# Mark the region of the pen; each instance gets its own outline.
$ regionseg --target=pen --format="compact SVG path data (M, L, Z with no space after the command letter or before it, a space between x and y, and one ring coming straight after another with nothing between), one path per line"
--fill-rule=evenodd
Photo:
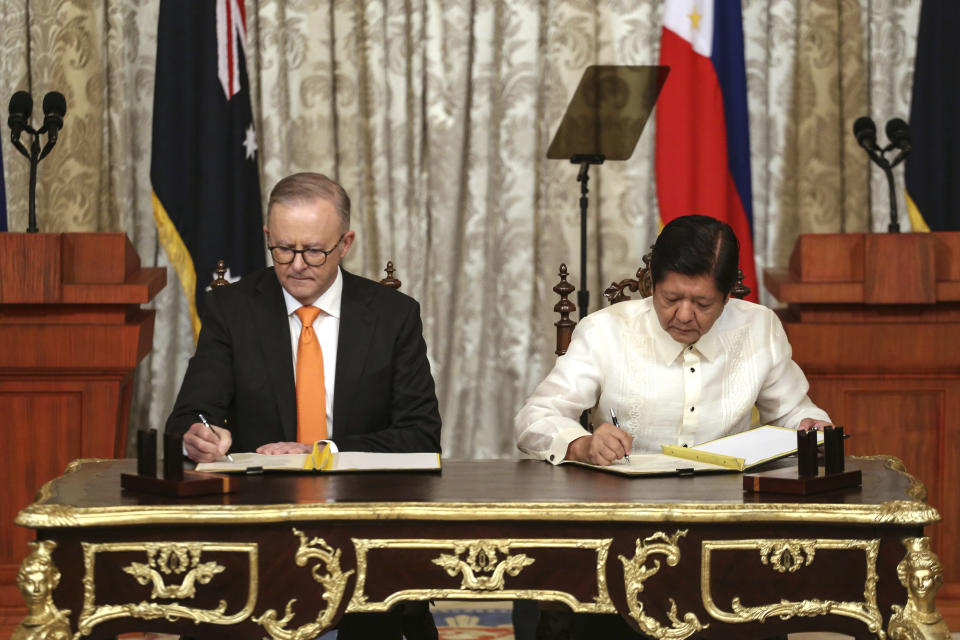
M613 408L611 406L610 410L610 414L613 425L619 429L620 427L616 414ZM629 454L625 454L624 458L629 464L630 462Z
M207 428L216 437L218 442L220 441L220 437L212 427L202 413L197 413L201 421ZM234 462L234 460L228 452L225 456L230 462Z

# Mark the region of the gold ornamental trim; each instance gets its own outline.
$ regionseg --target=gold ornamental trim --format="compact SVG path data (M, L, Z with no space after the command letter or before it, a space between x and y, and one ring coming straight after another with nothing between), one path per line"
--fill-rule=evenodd
M68 463L62 476L66 476L72 474L79 470L82 466L89 464L98 464L111 461L107 459L93 458L81 458L72 460ZM54 477L43 484L37 492L35 496L35 503L45 503L52 497L54 485L63 477L60 478Z
M503 591L507 575L515 577L527 566L532 564L536 561L525 554L510 555L510 547L491 540L484 540L454 545L454 554L442 554L431 561L444 569L451 577L462 576L461 589L473 591ZM500 559L499 554L505 556Z
M799 522L810 523L927 526L941 520L936 509L922 502L904 500L873 505L798 503L702 504L678 503L449 503L387 502L286 504L268 505L164 505L87 508L35 503L21 510L15 521L20 526L37 529L42 528L121 526L136 526L146 524L253 524L315 521L320 519L357 521L386 520L488 521L521 520L576 522L600 522L765 523Z
M761 563L769 566L779 573L794 573L798 571L804 566L809 566L814 560L816 548L814 541L780 540L769 540L764 542L759 550Z
M668 599L671 605L667 614L670 624L669 628L650 616L646 615L643 602L639 600L638 594L644 590L644 582L659 571L661 567L660 561L655 559L648 565L647 560L651 555L658 554L665 556L665 563L672 568L679 563L681 557L678 540L687 535L688 530L677 530L670 536L663 532L657 532L646 538L636 540L634 558L628 559L622 555L618 556L624 568L624 579L627 603L630 615L637 623L642 632L659 640L682 640L709 626L702 624L693 612L686 613L681 622L677 613L677 604L673 598Z
M251 524L314 521L318 519L337 520L413 520L474 521L522 520L586 522L631 522L732 523L736 522L773 523L790 522L873 525L926 526L940 521L939 511L922 501L927 494L923 484L904 470L903 462L891 455L862 457L866 460L883 460L887 468L905 475L911 483L906 493L911 499L871 505L846 504L790 503L700 504L680 503L430 503L414 502L279 504L271 505L138 505L84 508L46 503L52 498L55 484L64 476L48 481L39 490L35 502L20 511L15 521L17 525L29 528L123 527L146 524ZM64 475L72 474L84 465L117 462L104 459L77 459L68 464Z
M713 618L726 623L764 622L767 618L776 617L785 620L795 617L812 617L833 614L853 618L863 622L871 633L875 634L879 640L884 640L885 634L882 629L882 617L877 604L877 588L878 576L876 567L880 540L804 539L743 539L739 540L706 540L702 541L701 566L701 596L705 609ZM806 566L813 562L813 550L838 550L863 551L866 559L866 572L864 584L863 601L853 602L813 599L800 601L782 599L778 602L749 607L742 605L739 595L732 599L729 611L722 610L715 602L712 595L710 565L711 554L716 551L743 550L755 550L761 553L761 563L768 564L767 554L773 549L804 550L807 556Z
M928 492L923 482L908 472L904 464L900 458L890 455L871 455L869 456L852 456L853 459L863 460L880 461L884 463L885 468L892 470L906 477L909 483L906 493L908 497L915 501L922 502L926 502Z
M325 608L319 611L314 621L289 630L286 626L294 616L293 606L296 602L295 598L289 600L285 607L284 616L278 619L278 614L275 609L269 609L259 616L253 618L253 622L262 625L273 640L301 640L315 638L328 629L335 614L341 603L349 577L354 570L343 572L340 566L341 550L333 548L322 538L316 537L308 539L302 531L294 528L292 533L299 538L300 543L294 559L297 566L303 567L312 561L317 561L311 568L311 574L314 580L325 588L320 599L327 603Z
M82 543L85 572L83 579L84 599L78 622L78 635L89 635L95 626L113 619L127 617L149 620L162 618L168 620L189 619L197 623L229 625L243 621L250 616L256 603L259 586L258 575L258 543L237 543L160 541L154 542ZM207 584L215 575L225 571L224 567L214 562L201 562L203 552L222 552L247 554L249 568L247 601L241 610L233 614L226 614L227 602L221 599L215 609L202 609L185 605L182 601L195 598L197 584ZM146 563L134 562L121 569L141 585L152 587L150 601L145 600L135 603L97 605L95 563L98 554L141 551L146 555ZM152 602L158 599L176 599L172 602Z
M196 596L196 584L208 584L215 575L223 572L227 568L215 562L199 563L202 552L199 543L146 543L148 563L133 562L122 569L143 586L152 585L151 599L190 599ZM166 584L165 576L175 576L181 579L180 583Z
M415 539L377 539L353 538L357 563L357 583L345 613L385 612L397 603L408 600L446 599L469 600L489 600L526 599L561 602L577 613L617 613L609 594L606 579L606 563L612 539L459 539L437 540ZM405 589L391 594L382 601L371 601L365 592L369 563L368 552L373 549L405 550L422 549L446 551L430 561L451 576L462 575L460 588ZM534 559L517 550L553 549L590 550L596 552L596 570L597 594L592 602L582 602L571 594L560 590L540 589L506 589L506 575L516 576L527 566L533 565Z

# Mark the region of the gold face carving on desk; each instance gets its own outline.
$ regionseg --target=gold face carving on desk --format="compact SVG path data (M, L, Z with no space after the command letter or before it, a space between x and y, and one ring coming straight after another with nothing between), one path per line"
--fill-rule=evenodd
M796 616L809 617L832 614L849 617L862 621L879 640L884 640L885 635L882 629L882 618L877 603L877 587L878 575L876 569L880 540L797 539L745 539L741 540L704 540L702 544L701 567L701 597L705 608L713 618L728 623L762 622L769 618L778 617L785 620ZM722 610L713 599L711 584L711 558L712 554L733 550L758 550L762 565L771 564L772 568L782 573L799 571L801 554L807 556L803 566L812 564L816 550L862 551L866 557L866 572L863 595L863 601L854 602L814 599L791 602L783 597L779 602L758 606L743 606L740 597L733 597L729 611ZM776 558L777 550L782 552L779 559L770 560L771 551ZM792 558L787 565L784 557L788 552Z
M71 611L57 609L53 601L52 593L59 583L61 575L52 561L52 551L57 546L55 542L44 540L28 543L32 551L24 560L17 575L17 585L27 606L27 615L16 628L10 639L15 640L68 640L72 635L67 617Z
M647 557L656 553L666 556L666 564L672 567L677 565L680 560L679 538L686 536L688 530L678 530L671 537L660 531L646 538L636 540L635 555L631 560L622 555L618 556L624 567L624 580L628 606L631 617L636 621L643 632L660 640L682 640L709 626L700 623L695 614L689 612L684 615L682 621L678 618L676 602L670 597L671 608L667 614L672 626L666 627L655 619L645 614L643 603L638 600L638 594L644 590L644 582L659 571L661 562L654 560L651 567L646 566Z
M248 618L253 612L259 588L257 543L176 542L160 541L156 542L82 543L85 574L83 579L84 603L78 621L79 635L89 635L95 626L112 619L127 617L150 620L163 618L169 620L188 619L198 623L225 625L235 624ZM196 599L198 585L206 585L216 576L226 571L225 567L215 562L200 562L204 552L237 553L246 557L247 570L241 575L228 575L233 580L246 578L248 582L247 599L242 609L232 614L227 613L228 603L221 599L213 610L188 606L179 601ZM97 604L97 578L95 570L97 555L142 552L146 557L146 563L134 562L120 569L143 586L151 585L150 601L103 604ZM156 602L152 600L176 598L176 602ZM115 575L101 578L106 582L116 580ZM165 583L176 578L180 583Z
M893 605L888 630L891 640L949 640L950 632L944 620L935 607L934 598L943 581L943 568L937 556L930 549L929 537L911 537L902 539L907 551L906 555L897 568L898 577L908 594L906 606Z
M315 537L309 540L303 532L294 528L293 532L301 541L295 556L295 564L302 567L312 560L320 561L311 568L313 579L325 588L321 598L327 605L323 610L319 611L314 621L293 629L287 629L286 626L294 616L293 605L296 599L289 600L285 608L284 617L278 619L278 613L273 609L268 610L258 617L253 618L254 623L261 624L273 640L290 640L316 637L329 628L346 590L347 581L353 570L343 572L340 566L341 550L332 548L323 538ZM320 573L321 562L325 571Z

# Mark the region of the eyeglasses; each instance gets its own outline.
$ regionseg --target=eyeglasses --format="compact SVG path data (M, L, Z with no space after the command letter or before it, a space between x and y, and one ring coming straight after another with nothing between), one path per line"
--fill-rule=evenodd
M268 246L275 263L284 265L292 263L295 259L297 254L301 254L303 260L308 266L317 267L323 266L327 260L328 256L336 249L345 236L345 232L338 239L334 246L327 250L315 248L297 249L280 245L272 246Z

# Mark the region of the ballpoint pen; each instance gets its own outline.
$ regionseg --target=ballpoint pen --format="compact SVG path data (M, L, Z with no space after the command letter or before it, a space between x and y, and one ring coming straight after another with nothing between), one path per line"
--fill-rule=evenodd
M212 427L202 413L197 413L201 421L207 428L216 437L218 442L220 441L220 437ZM229 462L234 462L234 460L228 452L225 456Z
M610 410L610 414L613 425L619 429L620 427L618 419L615 412L611 406ZM630 461L629 454L625 454L624 458L628 464Z

